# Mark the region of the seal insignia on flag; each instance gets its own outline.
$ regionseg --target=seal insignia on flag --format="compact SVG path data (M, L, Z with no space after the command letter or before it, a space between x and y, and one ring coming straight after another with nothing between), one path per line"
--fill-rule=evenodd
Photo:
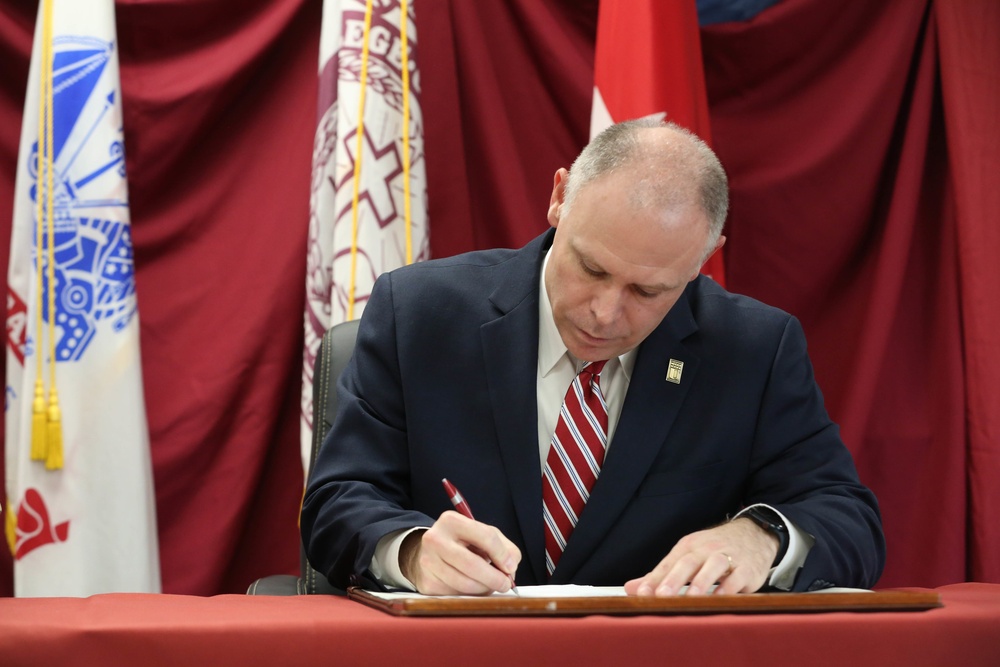
M53 76L54 117L53 122L53 153L55 157L54 196L54 268L55 324L58 331L55 352L57 361L79 361L94 337L104 330L122 332L136 312L133 253L130 230L127 220L127 194L122 126L113 113L117 92L115 82L103 75L115 47L114 43L89 37L67 36L54 39ZM32 201L38 196L38 146L35 142L29 161ZM36 266L45 269L48 242L44 237L33 245ZM43 319L49 321L48 303L43 299ZM49 273L42 271L46 290ZM123 212L118 220L115 211Z

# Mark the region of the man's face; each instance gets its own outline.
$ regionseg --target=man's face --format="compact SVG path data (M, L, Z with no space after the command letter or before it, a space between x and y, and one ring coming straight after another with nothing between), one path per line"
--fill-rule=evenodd
M606 175L583 187L577 194L570 209L564 205L565 170L558 170L547 219L556 231L544 278L556 325L566 348L579 360L592 361L612 358L636 347L657 327L682 293L687 283L696 277L703 262L708 236L708 224L704 214L696 205L665 212L635 208L629 204L630 184L637 175L628 172ZM725 241L721 237L717 249Z

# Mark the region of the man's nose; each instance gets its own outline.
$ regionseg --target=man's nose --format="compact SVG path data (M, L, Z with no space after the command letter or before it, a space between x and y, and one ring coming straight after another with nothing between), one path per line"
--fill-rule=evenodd
M622 301L621 296L615 288L611 287L604 287L596 292L591 300L591 311L598 325L603 326L611 325L619 319L621 312L621 305Z

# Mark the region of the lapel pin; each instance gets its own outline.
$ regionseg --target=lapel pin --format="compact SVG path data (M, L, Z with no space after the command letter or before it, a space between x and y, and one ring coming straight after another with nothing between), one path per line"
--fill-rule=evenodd
M682 361L670 358L667 372L665 380L680 385L684 364Z

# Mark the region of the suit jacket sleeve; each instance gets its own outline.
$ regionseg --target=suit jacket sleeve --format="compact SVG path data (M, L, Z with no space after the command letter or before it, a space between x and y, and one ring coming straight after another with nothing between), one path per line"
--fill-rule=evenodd
M835 585L869 587L875 584L883 569L885 547L877 503L873 494L858 480L852 457L840 438L838 426L828 419L807 353L804 334L798 321L788 316L762 397L751 459L751 472L746 496L749 501L771 504L816 540L795 583L794 590L811 590Z
M367 573L378 540L388 532L416 526L429 526L434 522L430 516L409 509L409 455L407 445L405 410L396 341L396 326L392 304L391 275L379 277L374 287L359 330L354 354L338 383L339 402L338 415L319 452L310 473L301 516L301 531L308 558L313 567L326 575L332 584L343 588L360 583L358 573ZM366 577L364 583L370 585L374 579Z

